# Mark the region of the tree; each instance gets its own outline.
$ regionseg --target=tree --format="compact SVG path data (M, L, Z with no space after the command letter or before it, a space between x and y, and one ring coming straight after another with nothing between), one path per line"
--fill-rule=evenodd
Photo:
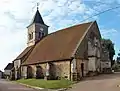
M117 62L119 65L120 63L120 53L118 53Z
M114 45L114 43L109 39L102 39L102 46L103 46L108 50L109 54L109 58L111 62L111 66L113 66L114 62L113 58L115 54Z

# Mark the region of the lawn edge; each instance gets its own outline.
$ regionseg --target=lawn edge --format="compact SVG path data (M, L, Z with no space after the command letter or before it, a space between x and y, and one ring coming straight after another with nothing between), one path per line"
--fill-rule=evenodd
M38 87L25 84L17 82L15 82L21 85L23 85L27 87L39 90L42 90L46 88L42 88Z
M24 86L38 90L48 89L50 88L44 88L33 86L25 84L18 82L14 82ZM59 89L51 89L49 90L56 91L65 91L70 88L61 88Z

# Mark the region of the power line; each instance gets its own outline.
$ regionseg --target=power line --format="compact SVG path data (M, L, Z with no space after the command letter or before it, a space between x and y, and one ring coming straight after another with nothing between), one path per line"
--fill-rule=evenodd
M115 9L120 8L120 6L116 6L116 7L111 8L100 12L89 17L79 22L82 22L94 17L95 16L97 16L107 12Z

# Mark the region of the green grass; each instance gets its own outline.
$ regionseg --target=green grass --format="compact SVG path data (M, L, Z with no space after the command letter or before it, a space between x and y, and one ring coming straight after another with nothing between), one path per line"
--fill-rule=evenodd
M71 84L72 86L73 82L68 80L63 80L65 79L61 80L50 80L36 79L20 79L22 80L17 80L18 83L21 83L33 86L44 88L56 89L61 88L68 88Z

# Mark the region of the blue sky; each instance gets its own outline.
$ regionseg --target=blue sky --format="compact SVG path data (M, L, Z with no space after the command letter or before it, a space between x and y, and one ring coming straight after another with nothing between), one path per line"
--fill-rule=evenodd
M0 39L1 43L0 48L0 58L1 56L0 65L0 70L3 70L4 68L8 63L13 61L23 50L27 45L26 46L27 40L27 28L26 28L30 23L36 11L36 5L38 1L40 3L39 8L39 10L42 16L45 23L50 26L49 29L49 33L53 32L57 30L77 24L82 23L81 21L89 17L90 16L102 11L106 10L113 7L120 5L120 0L73 0L0 0ZM120 8L119 8L94 17L83 22L93 21L96 20L97 22L101 33L104 38L108 38L112 40L115 44L116 56L119 51L120 47L119 37L120 33Z

